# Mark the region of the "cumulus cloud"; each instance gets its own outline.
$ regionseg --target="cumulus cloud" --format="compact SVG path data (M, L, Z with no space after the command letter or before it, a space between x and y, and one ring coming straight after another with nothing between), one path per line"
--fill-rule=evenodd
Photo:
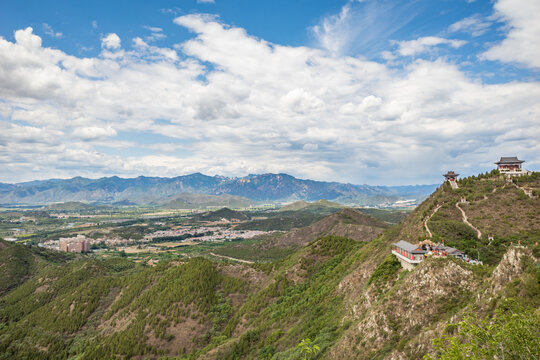
M305 113L320 110L324 107L324 103L318 98L309 92L301 88L297 88L289 92L280 99L282 104L286 107L295 112L300 113Z
M536 0L498 0L494 5L495 12L507 23L509 30L503 41L489 49L483 55L484 58L490 60L497 60L505 62L515 62L531 68L540 68L540 46L538 46L538 40L540 37L540 23L538 15L540 12L540 2Z
M117 49L121 47L121 41L118 35L114 33L110 33L101 39L102 45L102 47L108 49L113 49L111 50Z
M333 54L326 50L303 46L281 46L249 35L244 29L224 24L213 16L192 14L176 18L174 22L192 32L193 36L173 49L151 45L142 38L134 38L132 50L120 49L120 39L103 43L104 51L96 57L81 58L41 45L41 39L29 28L15 32L15 42L0 39L0 181L28 180L34 177L98 176L116 174L126 176L140 175L173 176L197 171L234 176L252 173L287 172L300 177L361 183L408 183L440 181L441 172L452 168L466 174L488 169L500 155L518 155L534 165L539 163L540 84L536 82L518 82L490 85L471 79L455 65L442 59L416 60L399 72L377 62Z
M28 27L23 30L17 30L15 33L15 39L18 45L20 45L27 49L36 49L40 48L42 43L42 39L38 36L33 33L33 27Z
M85 127L78 127L73 130L72 135L73 137L78 138L84 140L95 140L110 137L117 135L117 132L111 127L103 127L87 126Z
M458 48L466 44L466 41L460 40L451 39L447 39L439 37L431 36L426 37L421 37L417 39L408 41L401 41L395 42L398 46L397 53L402 56L412 56L428 51L432 48L436 46L443 45L447 45L453 48Z

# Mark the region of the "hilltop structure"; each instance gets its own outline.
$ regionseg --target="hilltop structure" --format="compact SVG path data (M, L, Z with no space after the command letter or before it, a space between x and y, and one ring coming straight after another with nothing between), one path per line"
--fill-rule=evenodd
M404 269L411 270L417 265L424 260L426 256L430 255L444 257L450 256L469 262L476 264L483 264L479 261L469 259L462 251L445 245L441 243L437 244L429 240L427 240L415 245L401 239L400 241L392 245L392 254L395 255Z
M394 254L400 262L403 268L408 270L412 270L415 266L422 262L427 252L421 249L417 246L401 239L400 241L392 245L392 254Z
M518 176L525 175L529 173L528 171L522 169L522 165L525 161L517 159L517 155L513 157L501 157L499 161L495 163L500 173L505 175L508 177Z
M85 252L90 252L90 243L88 239L83 235L77 235L76 237L66 238L59 238L59 249L60 251L80 253Z
M445 177L445 181L449 183L453 189L458 189L457 178L460 175L452 171L448 171L447 173L443 175Z

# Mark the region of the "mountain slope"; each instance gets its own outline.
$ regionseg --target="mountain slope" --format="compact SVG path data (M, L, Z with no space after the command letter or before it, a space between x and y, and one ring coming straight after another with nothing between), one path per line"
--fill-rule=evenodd
M244 221L249 219L249 216L242 212L229 209L225 207L220 209L195 216L194 219L198 221L220 221L224 219L228 221Z
M197 209L209 207L221 206L234 207L238 208L243 207L249 207L250 205L254 205L254 202L244 197L236 196L225 194L220 195L192 194L183 193L161 200L160 203L165 203L164 207L172 209Z
M316 239L325 236L332 236L345 237L357 241L369 241L375 238L390 226L355 209L346 208L336 213L323 217L319 220L307 226L301 227L281 234L265 236L263 241L247 244L229 244L215 251L216 253L227 256L238 257L242 254L241 258L247 260L261 260L266 261L273 258L282 258L305 246ZM269 221L280 221L283 216L287 216L284 221L286 225L293 221L300 224L304 221L312 220L314 215L308 213L308 217L302 216L303 212L298 211L291 214L288 212L278 213L276 217L259 221L254 221L241 224L235 229L255 229L274 230ZM258 227L254 225L267 225Z
M81 359L124 358L231 359L296 359L301 355L298 345L302 339L308 338L321 349L317 359L418 359L429 353L438 357L431 340L446 334L460 336L463 326L459 323L471 313L480 320L491 320L506 312L518 316L526 314L532 320L517 330L525 343L535 343L539 336L540 306L540 250L535 244L535 230L523 229L524 224L535 224L536 218L530 219L527 208L537 208L537 197L509 197L504 188L520 190L495 174L487 177L463 179L457 191L444 185L400 224L384 230L387 225L349 208L329 216L294 238L288 233L284 237L297 246L306 244L288 257L272 264L235 265L198 258L164 262L153 268L120 259L75 259L66 264L55 264L39 269L22 284L0 297L0 359L74 357ZM429 227L441 222L441 228L433 227L433 237L465 245L481 245L487 254L491 250L490 266L475 266L456 259L429 257L411 271L404 271L390 251L391 244L401 239L417 240L426 238L425 219ZM499 237L509 236L520 240L521 246L475 238L463 238L456 203L463 197L496 219L510 213L515 227L507 234L487 220L482 229L492 227ZM361 241L329 234L350 230L349 224L357 229L348 235L363 240L360 228L376 228L385 231L370 241ZM522 179L521 185L535 187L535 180ZM539 357L537 346L529 358ZM466 343L471 340L461 336L458 343Z
M40 248L26 246L21 244L11 243L0 239L0 296L23 283L30 278L48 264L52 263L56 264L65 262L74 256L68 254L58 253L46 251Z
M324 199L310 203L302 200L284 206L279 209L280 212L289 211L297 211L299 210L315 212L319 211L319 209L324 209L328 208L339 209L347 207L338 203L329 201Z
M459 188L454 190L446 183L438 189L405 219L399 237L412 243L430 237L425 229L426 224L432 233L433 240L440 241L444 240L447 245L455 247L465 252L472 258L479 258L485 262L494 264L499 261L511 242L524 244L530 246L540 241L540 218L537 213L540 208L540 196L529 197L512 182L499 175L496 170L489 174L466 178L459 180ZM517 181L533 190L540 189L538 182L538 172L531 176L523 176ZM464 222L463 215L460 209L466 214L467 220L474 228ZM476 229L480 230L482 236L478 239Z
M318 237L330 235L346 237L358 241L370 241L389 227L386 223L380 221L354 209L347 208L336 213L326 217L315 223L307 227L294 230L279 237L272 241L272 246L290 247L295 248L304 246Z

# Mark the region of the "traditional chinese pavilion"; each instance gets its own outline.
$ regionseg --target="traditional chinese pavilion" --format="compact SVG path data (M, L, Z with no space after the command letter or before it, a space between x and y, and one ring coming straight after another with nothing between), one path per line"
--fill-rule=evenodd
M512 172L522 172L522 164L525 161L521 160L520 160L516 157L501 157L499 161L494 163L497 165L498 169L501 173Z
M444 176L446 181L456 181L459 174L457 174L453 171L448 171L447 173L442 176Z

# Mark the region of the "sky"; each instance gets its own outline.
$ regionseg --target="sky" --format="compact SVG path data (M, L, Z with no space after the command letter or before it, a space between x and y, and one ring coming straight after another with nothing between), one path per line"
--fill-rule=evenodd
M266 173L287 173L300 178L374 185L437 184L448 169L466 176L492 170L500 156L519 156L527 169L540 171L540 0L419 0L401 1L379 0L258 0L110 0L106 1L26 0L0 2L0 182L17 182L53 178L120 176L178 176L196 172L234 177Z

